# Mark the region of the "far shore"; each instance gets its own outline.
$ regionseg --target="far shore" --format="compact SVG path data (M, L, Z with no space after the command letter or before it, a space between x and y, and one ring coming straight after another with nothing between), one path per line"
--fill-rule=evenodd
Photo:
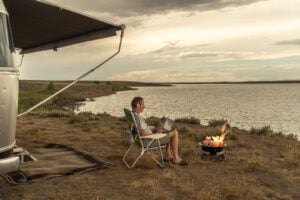
M92 99L98 97L110 95L120 91L131 90L135 90L134 87L172 86L170 84L152 83L135 82L121 81L80 81L52 99L43 106L42 106L35 111L44 110L60 110L64 107L72 108L77 106L78 102L84 101L87 99ZM22 112L53 94L57 91L69 84L72 81L56 81L34 80L21 80L19 86L20 93L19 106L19 113Z
M236 82L231 81L227 81L209 82L162 82L160 83L173 84L289 84L300 83L300 80L280 80L276 81L234 81Z

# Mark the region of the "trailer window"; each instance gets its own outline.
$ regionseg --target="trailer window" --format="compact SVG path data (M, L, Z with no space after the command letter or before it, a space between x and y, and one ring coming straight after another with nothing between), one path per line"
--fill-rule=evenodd
M13 67L12 56L10 47L12 43L9 40L10 37L9 34L7 18L7 15L0 13L0 67Z

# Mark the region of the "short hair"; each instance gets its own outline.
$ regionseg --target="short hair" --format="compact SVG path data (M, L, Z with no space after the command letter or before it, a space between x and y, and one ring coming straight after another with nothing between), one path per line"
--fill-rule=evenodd
M137 107L137 104L142 102L143 100L143 98L139 96L135 97L134 97L131 102L131 106L133 110L134 109Z

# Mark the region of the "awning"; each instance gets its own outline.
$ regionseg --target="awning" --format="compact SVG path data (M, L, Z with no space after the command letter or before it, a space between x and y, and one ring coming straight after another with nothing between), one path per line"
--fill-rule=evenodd
M3 0L9 15L14 43L15 47L22 49L21 54L30 53L44 50L53 49L55 50L60 47L71 45L77 43L98 39L105 38L116 35L116 31L121 29L121 25L116 25L93 18L77 12L72 11L42 0Z

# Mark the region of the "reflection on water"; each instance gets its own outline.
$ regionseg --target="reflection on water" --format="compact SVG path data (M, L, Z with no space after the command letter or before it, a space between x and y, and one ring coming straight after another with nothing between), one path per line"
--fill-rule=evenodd
M160 117L165 116L172 118L180 118L193 116L200 119L202 124L206 124L211 119L227 119L231 125L248 129L252 127L260 127L268 125L275 131L281 131L284 133L291 133L299 135L300 125L300 84L210 84L198 85L194 84L192 85L176 85L172 87L140 87L136 90L119 92L113 95L98 98L93 102L86 102L86 105L79 108L79 111L84 111L96 113L101 113L106 112L114 116L123 116L123 107L130 108L130 101L135 96L142 96L145 100L146 108L143 113L145 117L156 116Z

